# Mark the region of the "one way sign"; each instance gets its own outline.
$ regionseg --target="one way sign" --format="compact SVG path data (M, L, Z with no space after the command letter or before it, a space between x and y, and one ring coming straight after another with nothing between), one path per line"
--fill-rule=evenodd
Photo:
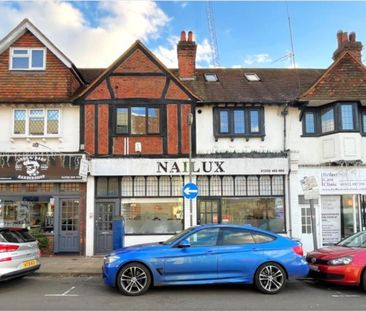
M187 183L183 188L183 196L187 199L193 199L197 197L198 193L198 186L196 184L192 183Z

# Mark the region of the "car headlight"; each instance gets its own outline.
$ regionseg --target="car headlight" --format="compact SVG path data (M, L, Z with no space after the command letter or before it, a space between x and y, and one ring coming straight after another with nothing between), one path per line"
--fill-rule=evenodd
M338 258L330 260L328 262L329 265L347 265L351 263L352 263L352 257L340 257L342 258Z
M110 264L119 259L119 257L117 256L105 256L104 259L104 264L106 265Z

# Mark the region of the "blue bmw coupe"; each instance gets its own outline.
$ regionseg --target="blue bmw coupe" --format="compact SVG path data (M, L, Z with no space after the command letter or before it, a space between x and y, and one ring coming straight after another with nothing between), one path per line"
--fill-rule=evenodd
M254 284L262 292L268 294L274 294L283 289L288 278L298 278L305 277L308 273L308 266L304 258L301 244L282 236L247 225L242 226L234 225L205 225L188 228L164 242L126 247L115 251L104 257L103 277L106 284L118 288L121 293L130 296L143 295L151 286L232 283Z

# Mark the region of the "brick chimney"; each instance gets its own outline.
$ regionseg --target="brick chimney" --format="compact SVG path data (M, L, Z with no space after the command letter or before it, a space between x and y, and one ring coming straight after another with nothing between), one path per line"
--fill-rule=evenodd
M351 32L348 37L347 31L346 33L340 30L337 34L338 47L336 51L333 54L333 60L336 60L344 51L348 51L350 53L360 62L362 62L361 53L363 46L361 42L360 41L356 41L356 36L355 32Z
M179 78L182 80L195 80L195 70L196 54L197 46L193 38L193 34L190 30L188 33L188 39L185 31L182 30L180 40L177 46L178 65L179 73Z

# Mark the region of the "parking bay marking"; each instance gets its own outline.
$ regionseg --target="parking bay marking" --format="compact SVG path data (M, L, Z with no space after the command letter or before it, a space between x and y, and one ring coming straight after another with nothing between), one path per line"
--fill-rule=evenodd
M72 287L63 293L61 294L45 294L46 297L75 297L79 295L75 294L70 294L68 293L75 289L75 286Z

